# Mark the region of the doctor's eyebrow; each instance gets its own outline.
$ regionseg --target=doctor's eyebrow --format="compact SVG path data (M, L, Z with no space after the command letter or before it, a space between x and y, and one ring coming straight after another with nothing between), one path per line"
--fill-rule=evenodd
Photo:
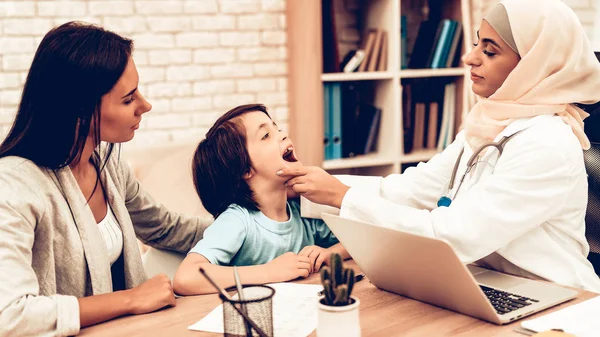
M480 31L477 31L477 35L478 39L479 40L484 43L490 43L496 47L501 50L503 50L503 48L495 41L493 39L487 38L480 39L479 32Z

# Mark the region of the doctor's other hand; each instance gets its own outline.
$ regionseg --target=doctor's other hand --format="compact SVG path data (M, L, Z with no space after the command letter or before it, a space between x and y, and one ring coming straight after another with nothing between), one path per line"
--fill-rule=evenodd
M297 193L305 197L309 200L316 203L340 208L343 198L350 187L344 184L336 178L332 176L321 168L313 166L304 166L296 168L284 168L278 171L277 175L291 178L286 182L287 186Z
M152 312L167 306L176 306L176 301L171 282L168 276L164 274L160 274L155 276L141 284L124 292L128 293L130 307L129 312L131 314L142 314Z

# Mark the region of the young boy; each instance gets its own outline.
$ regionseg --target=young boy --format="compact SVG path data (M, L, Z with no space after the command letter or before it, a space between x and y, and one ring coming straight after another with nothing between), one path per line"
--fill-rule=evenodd
M241 281L246 284L259 284L288 281L317 272L332 253L336 252L348 259L348 254L322 220L301 218L298 201L287 201L286 179L278 176L276 172L284 167L301 166L295 156L293 144L286 133L281 131L271 119L265 107L257 103L234 108L218 119L195 151L192 168L196 190L204 206L216 219L179 267L174 279L174 291L183 295L212 293L216 291L199 272L199 267L203 268L224 288L235 286L232 266L238 266Z

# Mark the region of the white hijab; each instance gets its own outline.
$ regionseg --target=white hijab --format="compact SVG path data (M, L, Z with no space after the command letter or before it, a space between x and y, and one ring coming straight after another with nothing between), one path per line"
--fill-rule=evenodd
M521 59L499 89L488 98L481 98L473 107L467 117L465 127L467 141L474 150L483 144L493 141L500 132L515 119L547 114L558 115L570 126L580 142L583 149L589 149L590 143L583 130L583 119L589 115L571 103L595 103L600 100L600 64L594 54L584 31L575 13L566 5L559 0L504 0L499 4L505 7L513 37Z

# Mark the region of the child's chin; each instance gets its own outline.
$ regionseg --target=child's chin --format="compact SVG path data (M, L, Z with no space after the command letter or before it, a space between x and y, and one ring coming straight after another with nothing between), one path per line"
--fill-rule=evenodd
M299 161L292 162L286 161L284 161L284 168L293 168L291 169L303 167L303 164Z

